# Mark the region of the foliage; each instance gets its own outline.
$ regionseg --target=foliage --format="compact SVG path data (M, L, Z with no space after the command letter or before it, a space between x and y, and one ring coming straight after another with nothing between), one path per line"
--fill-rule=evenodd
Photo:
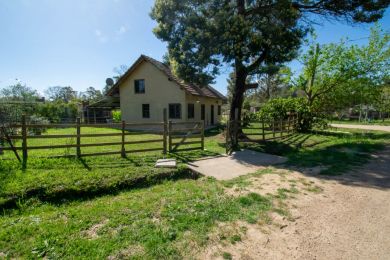
M390 64L390 49L389 45L390 35L385 33L382 37L382 32L379 27L375 27L371 30L370 43L366 46L348 45L343 41L337 44L326 44L321 46L318 44L314 44L310 47L308 52L303 55L301 59L305 66L295 83L295 88L304 94L308 108L309 108L307 116L303 118L302 127L307 130L312 127L314 119L329 113L357 105L372 105L378 98L385 78L388 77Z
M117 111L112 111L112 115L114 123L115 122L121 122L122 118L121 120L121 111L119 110L115 110Z
M0 90L0 97L2 100L11 101L35 102L39 97L37 91L27 86L20 83L17 83L17 84L9 86Z
M29 124L47 125L50 123L46 118L35 115L33 115L29 117ZM45 127L33 127L35 128L30 128L29 131L30 131L35 135L41 135L41 134L46 132L47 130L47 128Z
M269 120L276 119L274 120L285 119L287 118L289 113L296 113L302 110L300 107L303 102L303 99L299 98L274 98L276 99L272 99L266 103L262 106L259 112L257 112L257 117L258 119Z
M243 0L231 1L209 0L196 1L186 0L156 0L150 16L158 23L154 31L155 35L160 39L168 43L168 60L175 74L187 81L201 84L207 84L213 81L222 65L234 67L235 79L231 100L230 119L234 119L236 108L240 119L244 96L247 89L247 81L248 77L261 73L269 66L279 65L294 58L306 33L313 28L310 23L302 23L302 20L312 20L316 17L323 17L350 22L372 22L381 18L388 5L388 1L375 1L351 0L347 1L329 0L314 1L298 0L294 1L284 0L277 1ZM238 133L233 129L230 134L233 140L237 140Z
M80 93L80 97L82 100L93 101L97 101L103 98L103 95L101 91L94 88L94 87L91 86L87 88L86 91Z
M77 101L68 102L68 103L64 102L61 100L55 100L57 101L47 102L39 105L37 108L36 114L46 118L51 122L53 123L57 123L72 120L70 121L75 121L77 116L78 116L78 105Z
M61 100L65 102L66 103L76 98L77 98L77 93L72 87L68 86L62 87L64 86L52 86L45 90L45 94L48 99L52 101L57 101Z

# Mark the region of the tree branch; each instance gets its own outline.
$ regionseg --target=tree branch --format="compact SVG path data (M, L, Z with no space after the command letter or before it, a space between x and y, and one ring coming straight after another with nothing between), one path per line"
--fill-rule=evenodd
M267 52L265 49L260 56L251 64L247 66L246 65L246 69L247 73L249 73L254 70L258 68L263 61L265 60L267 53Z

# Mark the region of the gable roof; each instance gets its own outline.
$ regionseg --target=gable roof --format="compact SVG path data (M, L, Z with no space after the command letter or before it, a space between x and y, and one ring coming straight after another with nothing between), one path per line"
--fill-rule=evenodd
M225 101L227 100L225 96L215 89L209 85L205 86L200 86L196 84L187 83L175 76L171 70L169 66L152 58L145 55L141 55L127 71L124 75L121 76L118 80L108 91L106 95L111 96L118 90L120 85L142 62L148 62L153 65L167 76L169 80L173 81L188 93L192 95L199 96L209 97L214 98L221 99Z

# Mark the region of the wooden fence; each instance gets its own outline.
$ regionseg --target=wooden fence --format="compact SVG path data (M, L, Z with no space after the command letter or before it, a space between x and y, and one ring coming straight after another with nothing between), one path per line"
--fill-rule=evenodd
M231 147L230 143L233 142L229 139L231 138L229 134L230 130L240 133L238 137L239 137L238 142L264 142L274 140L280 138L284 138L296 132L297 127L298 123L298 119L296 115L291 115L286 119L280 119L252 121L246 126L243 125L245 122L238 120L232 120L228 122L226 130L227 132L226 137L226 141L227 153L231 152L228 151Z
M80 157L119 154L123 157L128 153L135 153L157 151L161 151L165 154L169 152L185 151L201 149L204 149L204 121L192 122L176 122L168 121L166 110L164 110L164 122L138 123L128 123L124 121L120 123L98 124L82 124L79 117L75 124L28 124L25 116L22 117L22 123L7 126L8 128L17 129L16 133L7 133L6 128L2 127L3 134L9 145L5 147L0 146L0 150L9 151L13 151L18 159L25 166L27 162L28 155L31 150L57 149L62 148L68 149L75 148L75 154L70 156ZM28 140L35 139L41 140L46 139L63 139L65 138L73 138L77 141L73 144L30 145ZM30 134L30 129L43 129L58 128L74 129L76 134ZM113 151L83 153L81 148L90 147L103 147L101 146L119 147ZM120 138L120 141L84 143L83 138L93 138L95 137L106 138L113 137ZM83 133L82 130L86 128L106 128L115 129L117 132L105 133ZM138 149L125 149L130 145L150 144L148 143L163 144L159 147ZM133 135L141 135L141 140L137 140L127 141L125 137ZM158 135L159 139L147 139L148 137L142 138L142 135L149 134ZM179 149L182 146L194 145L199 143L199 147L190 147ZM21 146L15 146L15 140L21 140ZM54 156L57 157L69 157L69 155ZM22 157L19 156L18 151L22 151Z

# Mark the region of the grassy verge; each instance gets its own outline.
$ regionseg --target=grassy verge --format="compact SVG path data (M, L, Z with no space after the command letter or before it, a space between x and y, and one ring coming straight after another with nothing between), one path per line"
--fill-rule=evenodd
M105 258L109 257L120 258L153 259L180 258L196 252L200 248L208 241L208 235L212 228L219 222L242 220L255 224L260 218L273 207L270 199L253 193L235 198L225 195L222 185L213 180L207 179L199 180L189 180L169 181L144 189L137 189L114 195L109 195L86 201L74 201L59 205L37 202L25 208L9 212L0 218L0 253L9 257L40 258Z
M390 143L390 134L388 133L373 131L368 132L366 131L348 129L347 131L338 132L326 131L321 131L303 134L296 134L280 139L263 143L247 143L241 144L242 148L246 148L262 152L285 156L288 158L288 164L297 167L313 167L320 166L324 168L321 173L326 174L340 174L350 169L355 166L360 165L366 162L370 159L370 153L382 149L384 145Z

